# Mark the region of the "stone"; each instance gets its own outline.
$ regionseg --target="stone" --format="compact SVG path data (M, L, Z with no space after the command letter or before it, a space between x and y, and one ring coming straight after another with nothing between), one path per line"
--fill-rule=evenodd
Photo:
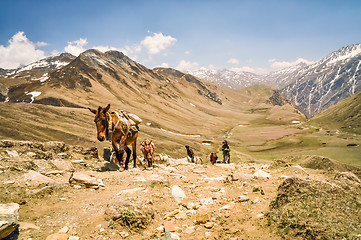
M187 219L187 215L185 211L180 211L176 216L175 214L175 218L178 219Z
M207 178L203 178L203 181L224 181L224 177L205 177Z
M164 225L160 226L157 228L155 229L159 232L164 232L164 226L162 226Z
M206 213L208 211L208 207L203 205L204 206L200 206L197 211L199 213Z
M99 188L99 183L97 179L86 174L77 172L73 172L69 179L69 183L72 185L83 185L87 187L88 188Z
M56 160L52 160L51 162L58 170L69 171L73 170L74 169L72 163L70 161Z
M7 153L9 157L14 158L20 157L19 156L19 155L17 151L15 150L6 150Z
M213 197L207 197L209 198L200 199L200 203L203 205L209 205L214 203L213 199L211 198Z
M67 239L70 240L79 240L81 239L77 236L71 236Z
M129 233L125 231L123 231L119 233L122 238L127 238L129 235Z
M260 192L262 196L263 195L265 194L262 187L263 186L257 185L253 187L253 192Z
M213 222L208 222L203 226L208 229L214 228L213 227L215 223Z
M230 203L225 205L218 209L221 210L228 210L233 208L235 204L234 202L230 202Z
M191 227L187 227L183 232L187 234L191 234L195 232L195 226L189 226Z
M165 215L164 219L166 219L170 217L172 217L178 214L180 211L179 209L175 209L175 210Z
M252 180L254 177L255 176L251 174L247 174L239 172L234 172L228 176L231 176L232 181L239 181Z
M257 170L253 175L254 177L259 178L270 178L271 176L270 174L262 170Z
M193 202L189 202L188 204L187 202L186 208L190 210L195 209L197 208L195 204Z
M68 240L69 236L67 233L55 233L50 235L45 239L48 240Z
M238 195L237 202L244 202L249 201L249 197L245 195L240 195L239 197Z
M137 188L122 190L115 195L126 195L126 196L134 194L144 190L144 188L143 188L139 187L141 188Z
M64 171L62 170L53 170L55 171L50 171L45 173L46 176L53 175L63 175Z
M173 185L172 188L172 195L178 203L180 203L185 199L187 198L184 192L179 186L175 185Z
M31 170L29 170L24 176L24 180L30 182L29 184L32 185L39 185L45 183L52 183L56 182L52 179L38 172Z
M180 240L180 238L178 234L176 233L170 232L170 238L168 239L173 240Z
M198 224L202 224L207 223L210 219L209 214L207 213L197 213L196 216L195 223Z
M19 204L15 203L8 203L6 204L0 204L0 239L2 239L10 235L13 231L17 229L18 225L19 211Z
M173 221L166 221L164 224L164 230L168 232L172 232L175 231L175 226Z
M41 228L37 226L33 223L25 222L19 222L19 229L24 230L30 229L34 229L39 231L40 229Z
M104 166L102 168L103 171L118 171L120 168L121 167L112 162L106 162Z
M60 233L67 233L69 231L69 227L67 226L65 226L58 231Z

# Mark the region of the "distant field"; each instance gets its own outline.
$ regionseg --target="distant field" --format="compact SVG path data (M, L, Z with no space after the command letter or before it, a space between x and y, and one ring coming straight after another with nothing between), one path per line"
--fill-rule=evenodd
M191 105L181 108L177 108L173 111L169 110L165 113L161 113L162 109L157 110L140 106L131 111L141 116L144 121L140 126L138 147L142 140L148 138L154 141L156 148L156 154L165 153L173 157L186 157L185 144L190 145L206 163L211 152L217 152L219 157L223 157L220 148L223 140L228 139L231 149L232 162L251 161L267 161L291 155L319 155L331 158L341 162L361 166L361 146L347 147L347 144L356 144L361 145L361 136L356 134L333 130L317 130L308 123L297 125L290 123L290 118L294 113L287 115L287 111L282 111L282 118L288 120L277 119L269 120L270 113L275 114L272 106L255 101L255 103L249 102L241 106L229 103L224 106L213 105L209 106L198 104L195 108ZM7 139L41 141L62 141L67 143L88 146L96 146L100 149L110 146L109 142L97 142L96 137L96 131L93 116L87 109L47 106L43 105L19 103L20 104L0 103L0 139Z

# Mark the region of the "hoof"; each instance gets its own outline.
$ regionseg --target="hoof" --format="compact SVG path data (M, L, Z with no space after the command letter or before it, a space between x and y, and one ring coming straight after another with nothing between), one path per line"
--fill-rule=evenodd
M128 170L128 166L126 166L125 165L124 170Z

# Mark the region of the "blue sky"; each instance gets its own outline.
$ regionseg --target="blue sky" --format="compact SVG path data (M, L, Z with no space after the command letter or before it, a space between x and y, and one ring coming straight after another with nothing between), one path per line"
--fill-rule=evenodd
M237 71L243 70L258 73L267 73L302 61L307 62L316 61L345 46L361 42L361 1L355 0L286 0L225 0L221 1L209 0L166 0L162 1L148 0L107 1L83 0L42 1L38 0L1 0L0 15L0 68L14 68L22 64L27 64L45 57L65 52L69 52L76 55L87 49L94 48L104 51L111 49L122 51L133 59L149 68L160 66L166 66L182 70L195 69L202 67L219 69L228 68Z

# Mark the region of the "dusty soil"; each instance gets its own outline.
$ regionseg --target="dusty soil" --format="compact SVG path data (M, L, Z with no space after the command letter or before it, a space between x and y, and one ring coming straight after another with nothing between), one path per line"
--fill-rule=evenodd
M88 239L163 239L165 234L170 239L269 239L296 238L296 235L288 235L280 231L280 226L270 221L268 215L270 203L278 196L278 186L291 177L295 177L307 180L327 181L336 175L330 171L305 169L294 164L268 164L242 162L238 164L221 164L211 165L207 162L202 165L189 163L185 159L174 159L170 157L162 164L157 161L151 169L131 168L127 171L115 170L96 153L96 149L86 149L76 146L69 146L62 143L42 143L4 141L0 143L0 203L16 202L20 204L19 231L6 239L42 239L63 229L70 236L76 236L83 240ZM74 173L82 173L99 179L99 187L87 187L81 184L70 184L69 180ZM33 171L42 174L55 181L42 182L31 180L26 176ZM186 197L175 198L173 193L176 185L182 189ZM260 171L269 176L254 177Z

